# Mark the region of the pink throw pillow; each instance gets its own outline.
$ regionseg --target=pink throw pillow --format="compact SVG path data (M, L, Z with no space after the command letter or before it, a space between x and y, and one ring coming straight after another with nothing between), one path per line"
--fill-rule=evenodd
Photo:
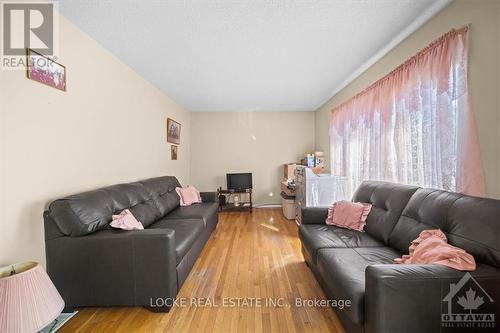
M112 227L121 229L126 230L143 230L144 228L141 222L138 221L128 209L124 209L120 214L112 216L112 221L110 224Z
M183 206L188 206L195 203L200 203L202 202L200 193L195 187L188 185L188 186L184 188L178 187L175 189L180 199L180 205Z
M340 227L359 231L363 231L363 229L366 224L366 220L371 210L372 206L371 204L363 203L355 203L347 201L340 201L335 203L328 209L328 216L325 222L330 225L334 225Z

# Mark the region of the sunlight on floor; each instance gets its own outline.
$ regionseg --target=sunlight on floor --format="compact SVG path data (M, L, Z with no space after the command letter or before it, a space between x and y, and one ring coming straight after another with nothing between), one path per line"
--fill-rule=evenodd
M260 223L261 226L277 232L281 231L280 230L279 228L273 226L267 225L262 223L261 225Z

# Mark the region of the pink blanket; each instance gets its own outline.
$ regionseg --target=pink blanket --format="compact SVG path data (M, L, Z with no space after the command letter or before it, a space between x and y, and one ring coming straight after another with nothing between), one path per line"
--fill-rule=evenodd
M446 235L440 229L436 229L432 230L425 230L421 232L418 238L411 242L409 249L409 255L404 255L400 258L393 259L397 264L439 264L451 267L458 270L467 271L474 271L476 268L476 264L473 256L469 254L464 250L453 246L447 243Z
M121 229L126 230L143 230L144 228L141 222L138 221L130 211L131 210L125 209L120 214L116 215L112 215L112 220L110 224L112 227Z

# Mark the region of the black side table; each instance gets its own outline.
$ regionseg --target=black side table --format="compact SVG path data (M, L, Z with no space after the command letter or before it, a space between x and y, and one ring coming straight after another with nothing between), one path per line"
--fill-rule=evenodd
M234 190L230 190L219 188L217 192L218 197L219 201L219 211L249 210L251 212L253 207L252 196L252 189ZM236 194L248 194L249 200L245 201L239 201L237 206L234 202L230 202L230 198Z

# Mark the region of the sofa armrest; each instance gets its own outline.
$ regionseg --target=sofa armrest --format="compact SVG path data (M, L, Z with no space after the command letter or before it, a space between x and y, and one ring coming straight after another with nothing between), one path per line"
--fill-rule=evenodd
M83 237L71 237L65 236L46 241L47 271L68 306L105 306L128 305L148 306L154 303L156 298L169 299L175 298L177 291L177 283L175 241L175 231L171 229L146 229L133 231L111 230L100 231Z
M447 314L448 303L443 300L450 292L450 284L456 284L465 276L466 272L460 271L441 265L406 265L391 264L367 266L365 273L365 332L369 333L380 332L438 332L442 331L441 322L442 314ZM500 271L492 267L483 267L470 274L492 295L498 295L500 278Z
M316 207L308 207L306 208L302 208L301 223L304 224L325 224L325 221L328 215L328 208Z
M215 192L200 192L201 198L202 198L202 202L217 202L217 193Z

